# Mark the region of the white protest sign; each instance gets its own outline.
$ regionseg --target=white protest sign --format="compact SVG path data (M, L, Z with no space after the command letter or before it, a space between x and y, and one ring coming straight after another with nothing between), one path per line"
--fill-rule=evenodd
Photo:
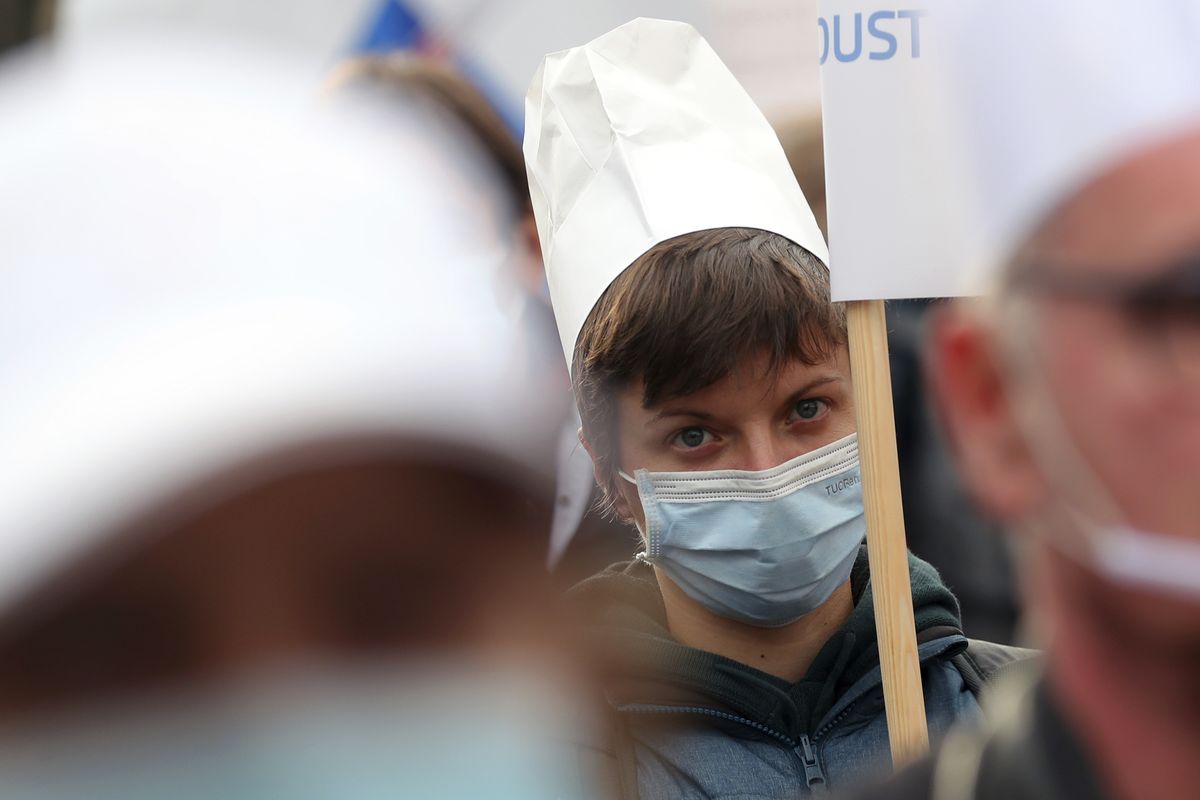
M938 69L943 52L936 15L925 0L821 0L818 6L817 35L821 72L832 293L835 301L964 295L979 289L977 217L969 203L959 137L953 136L942 107L946 96L937 83L945 77Z

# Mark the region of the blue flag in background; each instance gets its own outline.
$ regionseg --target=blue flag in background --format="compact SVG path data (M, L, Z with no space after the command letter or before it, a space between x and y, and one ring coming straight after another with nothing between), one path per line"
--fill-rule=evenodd
M426 46L428 38L425 29L416 13L405 3L400 0L382 0L353 49L360 54L379 54L399 50L420 50Z
M520 103L504 96L486 70L467 54L458 50L453 40L434 35L423 22L420 15L411 5L403 0L381 0L353 48L355 53L376 55L397 51L413 51L448 60L486 97L519 141L523 136L523 111Z

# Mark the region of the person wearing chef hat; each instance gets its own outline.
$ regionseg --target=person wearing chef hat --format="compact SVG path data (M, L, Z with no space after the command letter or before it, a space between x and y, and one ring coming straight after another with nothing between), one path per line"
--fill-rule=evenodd
M1200 36L1200 12L1192 2L1065 2L1050 4L1021 0L1000 5L980 2L931 4L929 22L942 44L949 129L963 136L974 191L960 200L978 210L983 252L964 255L959 267L978 270L994 284L987 299L961 302L937 320L929 346L933 381L966 482L990 514L1008 526L1020 548L1025 604L1046 648L1044 670L1017 671L995 685L995 717L985 729L951 733L942 750L870 796L897 798L1192 798L1200 785L1200 454L1200 74L1195 43Z
M390 101L385 109L320 107L304 70L271 48L178 29L27 56L0 73L0 209L8 222L0 336L6 383L0 404L0 796L32 800L176 798L571 798L583 783L554 745L580 718L575 676L543 564L550 448L542 435L545 401L522 380L523 329L500 305L508 240L478 219L491 162L419 104Z
M867 564L862 544L865 531L843 308L830 302L826 245L771 126L705 41L687 24L639 18L583 46L547 56L528 91L525 149L531 192L556 318L582 419L581 437L611 509L642 532L641 553L578 586L572 597L615 663L607 697L614 712L608 751L626 797L793 797L837 786L888 767L889 754ZM912 558L911 569L928 714L933 734L979 710L971 690L976 670L954 661L966 645L955 600L930 566Z

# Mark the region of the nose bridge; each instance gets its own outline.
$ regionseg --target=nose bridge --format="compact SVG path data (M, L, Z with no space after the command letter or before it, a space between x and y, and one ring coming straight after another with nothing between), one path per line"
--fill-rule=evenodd
M788 456L784 449L786 443L776 426L771 425L769 421L762 420L747 426L743 433L744 451L742 458L744 469L755 471L769 469L776 466L786 460Z

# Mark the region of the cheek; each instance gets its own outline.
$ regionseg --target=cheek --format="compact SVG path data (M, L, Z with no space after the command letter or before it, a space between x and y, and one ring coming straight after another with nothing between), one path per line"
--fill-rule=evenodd
M649 416L640 408L640 394L626 389L618 397L613 407L609 430L611 434L609 439L611 446L608 451L611 459L610 466L617 489L621 489L620 484L629 485L615 473L620 468L630 475L638 468L655 468L653 461L654 452L643 430Z
M1182 534L1200 538L1200 498L1196 478L1200 473L1200 413L1178 413L1177 397L1160 389L1144 391L1144 397L1120 398L1113 405L1114 413L1122 415L1111 445L1104 454L1109 460L1108 474L1103 476L1133 525L1165 533Z
M1060 406L1060 419L1078 450L1132 524L1152 529L1183 533L1200 525L1200 494L1195 487L1195 476L1200 473L1200 391L1184 389L1132 348L1127 338L1110 327L1079 324L1072 330L1065 330L1070 320L1064 319L1056 335L1046 337L1046 379Z
M829 418L830 442L835 441L856 431L856 419L855 410L851 399L848 394L845 399L829 411Z

